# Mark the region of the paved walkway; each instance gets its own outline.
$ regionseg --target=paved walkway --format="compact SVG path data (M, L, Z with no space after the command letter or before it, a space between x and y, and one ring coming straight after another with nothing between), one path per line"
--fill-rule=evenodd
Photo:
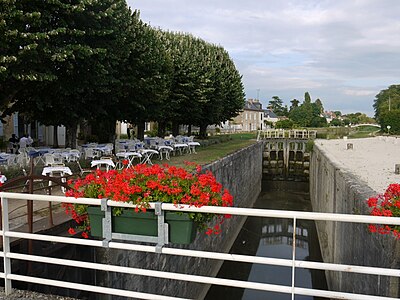
M9 225L11 230L19 231L24 232L28 232L28 225L27 200L9 200ZM33 232L37 232L45 230L52 227L50 220L49 213L49 207L50 203L46 201L33 201ZM53 225L58 225L70 220L70 216L67 216L64 212L64 210L59 203L52 203L53 221ZM52 190L52 195L62 196L64 195L61 191L61 187L54 187ZM38 191L34 193L37 194L41 193L45 195L45 191ZM2 248L2 241L0 238L0 248Z

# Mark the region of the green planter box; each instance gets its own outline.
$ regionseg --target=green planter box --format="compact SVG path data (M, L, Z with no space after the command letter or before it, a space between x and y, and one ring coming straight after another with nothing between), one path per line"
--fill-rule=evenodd
M132 209L125 209L121 216L112 216L112 231L116 233L120 233L138 235L157 236L158 232L157 216L151 211L137 213ZM166 223L169 223L169 240L171 243L182 244L189 244L193 242L196 236L197 228L196 224L190 219L188 214L186 213L179 214L174 212L166 212L165 217ZM102 237L102 220L104 217L104 212L102 212L99 206L88 207L87 209L91 228L91 235L95 237Z

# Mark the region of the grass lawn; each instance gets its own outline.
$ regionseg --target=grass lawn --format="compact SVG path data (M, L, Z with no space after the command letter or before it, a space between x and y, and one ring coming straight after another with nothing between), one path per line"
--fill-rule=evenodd
M379 135L380 129L376 127L372 126L359 126L361 127L357 127L356 131L349 134L349 138L359 138L372 137L378 135Z
M227 155L252 144L256 142L256 134L246 133L241 134L231 134L232 139L228 141L221 143L210 145L206 147L196 147L196 153L182 155L172 156L171 157L170 161L164 160L162 161L154 159L152 163L157 163L161 164L165 163L176 166L183 167L185 161L194 162L198 164L203 165L207 164L222 158Z

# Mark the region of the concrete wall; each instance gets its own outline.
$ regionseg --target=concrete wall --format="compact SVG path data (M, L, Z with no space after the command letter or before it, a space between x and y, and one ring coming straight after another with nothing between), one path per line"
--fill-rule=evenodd
M234 205L238 207L251 207L256 200L261 190L262 168L262 159L263 143L258 143L241 150L205 167L205 169L211 170L219 182L234 195ZM215 260L183 257L160 254L145 253L102 248L96 250L96 259L101 262L110 264L182 273L197 275L212 276L216 275L222 262ZM207 293L208 285L146 277L100 272L96 274L97 285L128 289L140 292L153 293L179 297L201 299ZM228 252L245 221L245 217L234 217L226 220L222 226L222 231L220 235L208 236L200 232L193 244L188 246L172 245L176 247L205 251ZM100 296L104 299L119 299L115 296Z
M347 264L400 269L400 242L391 237L378 234L371 234L368 230L368 224L359 224L316 221L316 225L323 259L327 263ZM322 212L352 214L370 214L366 201L370 196L376 195L376 192L351 174L341 170L319 147L315 146L311 156L310 173L310 195L314 212ZM340 272L326 272L329 290L395 297L399 297L399 280L395 278Z

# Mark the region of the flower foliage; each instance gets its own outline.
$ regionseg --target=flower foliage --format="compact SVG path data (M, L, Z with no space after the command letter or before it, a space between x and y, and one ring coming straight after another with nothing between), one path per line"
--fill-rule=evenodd
M368 205L371 209L370 214L375 216L396 217L400 217L400 184L390 184L383 195L380 195L376 197L370 197L368 200ZM390 234L394 235L398 239L400 239L400 225L380 225L370 224L369 227L370 232L377 232L381 234Z
M197 207L206 206L222 206L227 207L233 205L233 196L219 183L209 170L202 174L200 166L196 166L196 172L192 173L187 169L168 165L150 165L139 164L132 167L119 170L113 170L105 171L97 170L84 178L70 183L72 189L66 192L66 196L72 196L78 198L105 198L123 202L127 202L136 205L135 212L146 211L149 207L149 202L158 202L171 203L178 205L184 204ZM90 228L89 220L87 214L87 205L66 203L64 206L66 213L71 215L86 236ZM206 230L206 234L217 234L221 231L220 224L230 215L218 215L219 222L211 228L205 224L216 215L205 213L190 213L189 215L198 225L202 229ZM113 212L116 216L122 212L122 208L114 208ZM71 234L75 233L74 229L70 229ZM186 163L191 167L194 163Z

